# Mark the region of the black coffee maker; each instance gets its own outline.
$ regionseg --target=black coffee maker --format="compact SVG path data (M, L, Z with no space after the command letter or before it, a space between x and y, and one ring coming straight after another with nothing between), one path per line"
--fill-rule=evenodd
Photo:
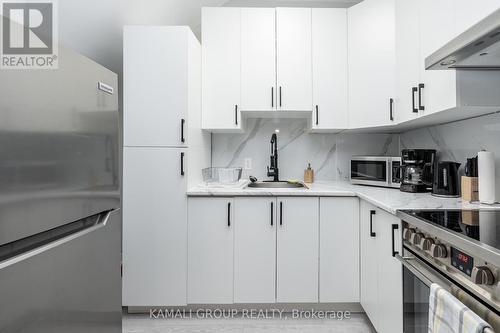
M436 159L436 150L426 149L404 149L402 152L402 179L400 189L401 191L406 192L414 193L427 192L431 191L433 186L434 166Z

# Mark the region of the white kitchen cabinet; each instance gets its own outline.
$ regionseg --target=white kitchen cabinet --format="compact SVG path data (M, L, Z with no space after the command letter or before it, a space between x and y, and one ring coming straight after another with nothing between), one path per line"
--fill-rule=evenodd
M276 20L274 8L243 8L241 11L241 109L247 111L271 111L276 109Z
M187 149L179 148L124 147L123 156L123 304L127 306L141 306L164 305L179 306L186 305L187 256L185 251L187 247L187 212L185 195L177 195L186 191L186 177L181 174L181 158Z
M187 246L188 256L187 299L189 304L233 304L233 242L234 238L233 205L233 198L188 198L188 229ZM181 254L183 250L176 250L175 255ZM160 251L161 256L165 256L165 251ZM170 280L164 279L165 283Z
M359 247L359 198L351 197L342 198L338 197L326 198L322 197L320 200L320 248L319 256L320 260L319 267L319 302L351 302L355 303L360 302L360 281L359 260L360 256Z
M402 276L402 267L398 260L392 256L394 250L401 253L401 223L398 218L362 200L360 204L361 278L361 303L377 332L398 333L403 332ZM393 226L398 226L396 230Z
M380 231L378 235L378 247L377 251L378 255L378 274L379 278L378 285L378 293L379 297L378 308L379 314L378 331L386 333L399 333L403 332L403 322L402 267L400 262L392 256L394 250L401 254L401 221L395 216L379 209L377 212L375 219ZM397 225L397 229L392 228Z
M188 85L192 85L193 81L188 79L188 73L192 64L188 60L188 53L193 51L189 39L195 38L188 27L132 26L125 26L123 39L124 102L124 146L187 146L187 115L188 105L191 101L187 91Z
M277 67L276 78L277 76L277 88L278 110L291 111L312 111L312 69L311 32L312 28L311 21L311 8L276 8L276 33Z
M420 8L419 16L420 46L420 73L419 90L417 98L417 103L421 115L426 115L445 110L457 107L457 80L456 71L452 70L425 70L425 58L443 46L455 36L455 17L454 12L455 4L455 0L422 0L418 1Z
M419 112L417 102L418 85L420 80L420 65L421 59L420 55L419 38L420 34L419 27L419 1L409 0L396 0L396 7L396 92L394 116L396 122L404 122L419 117Z
M378 271L377 242L376 235L379 230L379 226L374 219L376 212L376 208L362 199L360 203L360 302L370 320L376 329L379 327L378 307Z
M497 0L483 0L479 1L463 0L455 0L456 14L456 25L455 34L457 35L461 33L475 24L496 10L500 9L500 2Z
M347 47L347 10L332 8L312 8L312 75L313 103L312 130L331 130L348 128L348 70Z
M241 129L241 116L240 112L241 98L241 8L231 8L207 7L202 9L202 128L210 130L231 130L235 131Z
M392 124L391 115L391 101L394 97L395 91L395 0L367 0L348 8L348 29L349 33L348 40L349 68L349 128L355 128L372 127L388 125Z
M275 288L276 282L275 278L276 266L276 198L253 198L234 198L234 217L235 221L234 232L234 303L275 303Z
M308 197L278 197L277 202L278 225L277 236L277 302L293 303L312 302L318 302L318 269L319 229L319 199Z

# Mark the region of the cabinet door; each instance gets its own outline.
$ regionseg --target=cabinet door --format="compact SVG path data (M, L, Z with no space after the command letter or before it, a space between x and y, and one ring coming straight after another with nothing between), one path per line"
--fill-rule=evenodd
M187 143L182 141L182 127L187 115L188 101L187 91L188 79L187 73L188 69L187 61L188 57L188 30L181 27L166 27L128 26L124 29L123 53L124 89L124 145L129 146L183 146Z
M124 147L123 160L123 306L186 305L187 235L186 180L181 174L180 163L181 154L185 153L185 149L169 148Z
M379 209L376 216L378 242L377 245L378 260L377 261L379 279L378 280L379 299L378 304L379 317L377 331L387 333L399 333L403 332L402 273L401 263L396 258L392 257L393 244L392 240L394 237L394 249L401 254L401 222L397 217ZM397 225L399 228L393 231L392 225Z
M276 198L235 198L234 214L236 223L234 229L234 303L275 303L276 241Z
M417 102L417 92L420 76L419 32L419 2L412 0L396 0L396 94L394 115L395 121L399 123L416 118L419 114Z
M425 58L440 48L452 39L455 34L455 17L453 9L455 0L422 0L418 2L420 6L420 13L419 17L420 23L420 84L425 84L419 97L422 103L417 103L422 114L429 114L448 109L453 108L457 106L456 84L456 72L453 70L425 70Z
M360 206L360 253L361 269L360 280L361 292L360 296L361 304L377 331L383 332L378 327L379 318L378 317L378 272L377 237L380 237L380 226L376 216L376 208L365 201L361 201Z
M240 92L241 74L240 69L241 59L241 20L239 8L222 8L208 7L202 9L202 96L202 128L212 130L223 129L228 130L241 129L240 104Z
M349 44L348 48L349 56L349 124L351 128L371 127L391 124L390 115L390 99L394 98L395 86L395 0L366 0L348 9L348 18Z
M312 129L344 129L348 127L348 86L347 35L347 13L346 9L320 8L322 9L312 9L312 36L313 102Z
M359 211L359 202L357 198L320 198L320 256L319 302L359 302Z
M455 0L456 14L456 25L455 34L457 35L461 33L472 26L496 10L500 8L500 2L497 0L483 0L479 1L463 0Z
M269 111L276 109L276 65L275 8L243 8L241 11L241 38L242 42L241 47L241 94L242 98L241 105L242 110L259 111Z
M277 302L299 303L304 302L318 302L318 271L319 225L319 198L297 197L295 198L278 198L277 264Z
M228 304L233 303L233 232L234 228L233 217L233 198L189 198L188 203L188 284L187 291L189 304ZM166 252L161 251L161 256ZM169 280L165 278L164 282Z
M277 51L277 71L278 101L278 110L295 111L307 111L312 109L312 80L311 45L311 8L277 8L276 13L277 41L276 39Z

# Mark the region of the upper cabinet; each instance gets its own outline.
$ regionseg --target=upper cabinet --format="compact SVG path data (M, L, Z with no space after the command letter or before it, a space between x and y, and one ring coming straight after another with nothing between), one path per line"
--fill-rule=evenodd
M348 9L348 27L349 73L349 127L353 128L374 127L392 124L393 114L393 101L395 93L395 0L366 0Z
M202 12L203 86L202 92L203 130L231 132L242 131L245 116L260 117L308 117L312 132L338 132L344 130L370 129L396 131L470 118L497 111L500 106L500 96L495 89L500 83L500 77L493 71L455 70L425 70L425 59L460 33L500 7L498 0L471 1L466 0L365 0L347 9L333 8L240 8L219 7L204 8Z
M189 55L198 52L193 42L196 38L188 27L134 26L125 26L123 34L124 107L124 146L186 147L188 143L187 133L188 129L188 113L191 103L191 99L199 98L197 94L190 94L190 89L196 85L196 81L188 74L193 71L194 63L186 61Z
M428 125L441 122L457 120L492 112L500 102L493 88L498 85L498 75L483 71L437 70L425 70L425 59L466 29L486 16L500 6L497 1L487 1L475 2L463 0L422 0L418 1L404 0L397 0L396 5L396 36L397 92L395 116L397 122L411 124L410 120L423 117L421 124Z
M312 28L311 23L311 9L307 8L276 8L276 30L277 68L278 110L293 111L308 111L312 110L312 69L311 32Z
M212 130L241 130L240 108L241 98L241 8L219 8L211 7L202 9L202 128Z
M241 38L242 42L241 47L241 109L248 111L271 111L276 109L276 32L275 8L245 8L241 10Z
M326 9L314 9L312 11L312 76L313 110L311 122L313 131L331 130L348 128L348 73L347 34L347 10L330 8Z

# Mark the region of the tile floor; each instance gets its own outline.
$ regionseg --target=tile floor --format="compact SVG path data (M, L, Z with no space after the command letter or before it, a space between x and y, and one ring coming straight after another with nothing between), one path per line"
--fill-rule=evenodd
M245 319L241 318L223 319L201 319L197 318L181 319L150 319L149 314L128 314L123 316L123 333L185 333L189 332L204 333L214 333L218 332L225 333L292 333L376 333L365 314L352 313L350 319L336 320L338 319L294 319L290 318L286 319Z

